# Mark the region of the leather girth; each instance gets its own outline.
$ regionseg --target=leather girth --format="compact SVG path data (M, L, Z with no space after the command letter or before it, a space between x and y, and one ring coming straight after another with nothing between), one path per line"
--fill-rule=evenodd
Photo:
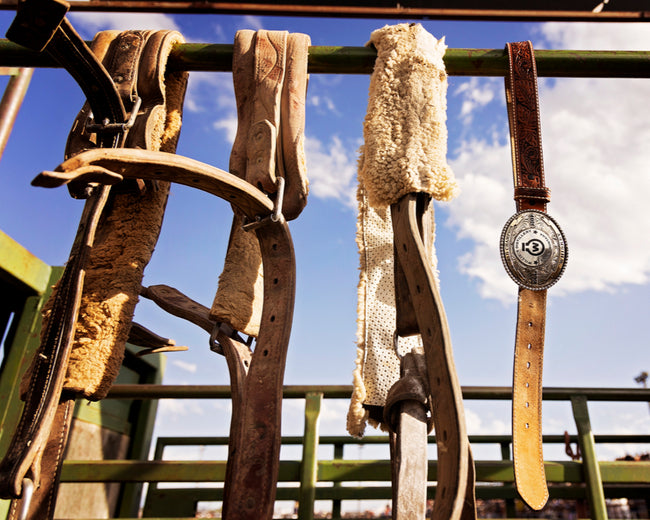
M516 487L522 499L533 509L539 510L546 504L548 497L543 457L541 416L542 398L542 380L546 303L547 290L532 290L520 287L518 291L518 308L514 358L512 412L513 455ZM532 45L530 42L507 43L506 49L509 62L509 69L505 82L511 136L516 210L533 209L545 211L551 193L545 186L542 155L536 68Z

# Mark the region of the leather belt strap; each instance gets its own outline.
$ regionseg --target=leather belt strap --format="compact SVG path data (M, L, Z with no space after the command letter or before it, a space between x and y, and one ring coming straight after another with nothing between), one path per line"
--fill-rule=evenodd
M507 223L502 235L502 255L507 271L520 286L518 292L518 308L514 357L512 413L513 454L516 487L522 499L533 509L539 510L546 504L548 497L543 457L541 416L542 398L542 378L547 288L555 282L563 272L566 259L566 248L563 234L552 219L546 215L546 206L550 199L550 191L545 185L542 154L536 67L532 44L528 42L507 43L506 49L509 62L509 69L505 82L511 138L514 181L514 196L518 213Z
M414 317L400 319L398 323L411 323L409 330L415 322L423 343L433 422L435 426L438 457L437 489L432 518L439 520L475 519L473 471L469 466L472 462L466 430L461 388L456 373L448 324L436 282L422 238L423 219L429 200L428 194L408 194L390 207L394 232L394 244L399 264L408 288L409 304L401 306L402 312L408 309L414 313ZM400 487L400 493L408 491Z

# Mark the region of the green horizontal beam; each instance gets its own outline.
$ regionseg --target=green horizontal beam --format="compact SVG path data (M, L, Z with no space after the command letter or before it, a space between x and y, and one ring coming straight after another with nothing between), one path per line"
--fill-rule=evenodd
M536 50L538 75L557 77L632 77L645 78L650 77L650 51L586 51L564 50ZM373 49L366 47L340 46L312 46L309 50L309 73L368 74L372 72L376 55ZM177 45L170 56L169 67L177 70L200 71L231 71L233 44L186 43ZM449 75L470 76L503 76L507 70L507 59L502 49L473 49L449 48L443 58ZM6 40L0 40L0 66L11 67L58 67L56 63L46 55L36 53Z
M319 486L316 490L315 500L358 500L391 499L391 486L343 486L339 487ZM195 502L215 502L223 500L223 488L213 488L197 487L195 488L166 488L150 492L150 500L155 501L158 495L164 495L166 500L179 501L185 500ZM494 499L515 498L519 497L513 484L507 484L500 486L477 484L476 489L476 499ZM646 498L648 490L647 485L642 488L626 486L605 486L605 493L608 498ZM585 487L577 485L569 486L550 484L549 489L550 499L576 499L585 497ZM299 487L277 487L276 500L296 500L299 495ZM428 485L427 494L429 498L434 498L437 485Z
M208 445L219 446L225 446L229 444L229 437L225 436L212 437L203 436L201 437L157 437L157 445L162 447L173 446L204 446ZM319 436L319 445L353 445L388 444L389 439L388 435L376 435L357 438L350 436ZM636 434L624 434L618 435L610 434L594 435L596 444L609 443L650 443L650 435ZM510 443L513 438L509 435L469 435L470 444L489 444ZM543 442L549 444L565 444L565 435L543 435ZM284 436L281 441L282 445L302 445L304 441L303 436ZM436 439L435 435L428 435L428 444L436 444ZM578 440L578 435L569 435L569 441L574 443Z
M108 394L108 398L176 398L199 399L219 399L230 397L230 387L226 385L141 385L114 385ZM589 401L611 401L650 402L650 389L636 388L579 388L545 387L543 391L543 400L569 400L577 394L584 395ZM322 392L325 398L334 398L349 399L352 393L352 385L288 385L283 388L283 398L304 398L307 393L316 391ZM462 388L463 398L471 400L512 400L512 391L510 387L483 387L467 386Z
M111 460L107 461L64 461L61 480L67 482L222 482L225 478L226 461L142 461ZM325 460L318 462L318 482L374 481L379 482L390 481L390 461ZM647 484L650 480L650 462L610 462L604 461L599 463L603 481L609 484ZM482 482L514 482L514 476L511 461L476 461L476 480ZM578 483L583 482L582 463L570 461L545 462L547 480L551 483L573 482ZM300 461L280 461L279 482L297 482L300 477ZM429 479L436 480L437 463L432 460L429 464Z
M53 268L35 256L20 244L0 230L0 280L4 280L20 289L26 290L36 295L42 294L46 289L50 280L52 269Z

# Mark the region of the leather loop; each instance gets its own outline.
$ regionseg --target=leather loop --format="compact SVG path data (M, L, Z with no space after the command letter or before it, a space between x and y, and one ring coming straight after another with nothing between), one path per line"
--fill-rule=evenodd
M401 368L401 377L391 388L386 398L386 402L384 408L384 422L393 433L399 432L399 417L403 403L409 401L420 404L425 410L425 417L429 402L429 398L428 385L426 379L426 365L422 353L409 352L402 357ZM433 430L433 420L427 420L428 433Z

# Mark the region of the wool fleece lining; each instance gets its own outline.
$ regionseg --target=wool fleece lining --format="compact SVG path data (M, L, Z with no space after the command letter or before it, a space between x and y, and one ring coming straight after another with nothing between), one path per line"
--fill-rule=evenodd
M443 38L438 41L419 24L398 24L373 31L368 45L376 47L377 57L370 82L367 113L364 123L364 144L361 148L358 169L359 177L357 239L360 255L360 278L358 290L357 358L354 373L354 389L348 414L347 429L351 435L362 437L367 422L374 426L382 426L368 416L368 407L383 406L389 389L399 379L400 365L394 342L396 317L395 303L393 233L389 206L408 193L423 192L440 201L449 201L457 195L458 187L446 159L447 146L446 105L447 78L443 58L446 48ZM397 348L401 356L414 348L421 348L421 338L417 335L400 339ZM428 252L435 273L436 259L432 246Z

